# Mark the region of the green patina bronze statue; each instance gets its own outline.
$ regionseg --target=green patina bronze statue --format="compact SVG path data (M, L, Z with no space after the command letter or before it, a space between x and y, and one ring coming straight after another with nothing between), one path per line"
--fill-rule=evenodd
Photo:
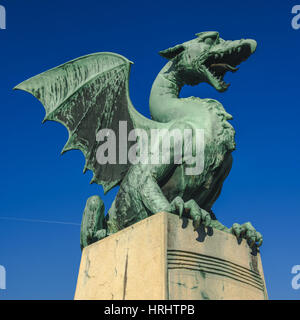
M84 172L88 169L94 173L91 183L102 185L105 193L119 184L119 192L105 217L104 205L99 196L92 196L87 201L82 220L81 235L81 248L86 246L158 212L166 211L191 218L196 229L200 226L211 227L235 234L239 238L246 238L251 246L262 244L262 237L249 222L241 225L236 223L229 229L218 221L211 209L219 195L224 181L229 173L232 163L231 153L235 149L234 130L227 120L233 119L218 101L212 99L188 98L179 98L179 92L184 85L196 85L202 82L208 83L221 93L230 87L223 79L227 71L237 72L236 66L249 57L256 49L256 41L249 40L226 41L220 38L218 32L201 32L194 39L160 52L168 61L158 75L153 84L150 97L151 120L138 113L130 101L128 86L131 62L122 56L112 53L102 52L81 57L45 72L21 83L15 88L29 92L42 102L46 111L45 119L60 122L68 128L69 138L62 152L77 148L82 151L86 160ZM166 135L174 129L182 133L188 129L194 133L199 129L203 130L203 166L200 173L186 174L186 169L192 166L186 157L176 151L175 142L170 148L170 161L152 163L138 160L142 147L150 141L149 137L153 130L162 130ZM185 139L179 150L196 150L194 135L188 141ZM160 147L167 136L151 136L151 144ZM134 139L129 139L119 132L123 129L128 133L134 130L138 142L134 145ZM132 154L134 149L136 158L130 162L124 154ZM106 161L110 158L100 151L104 150L113 154L112 161ZM157 149L162 157L166 154L163 149ZM116 150L111 149L113 142L119 146ZM135 129L139 129L144 134L139 134ZM117 143L113 133L118 136Z

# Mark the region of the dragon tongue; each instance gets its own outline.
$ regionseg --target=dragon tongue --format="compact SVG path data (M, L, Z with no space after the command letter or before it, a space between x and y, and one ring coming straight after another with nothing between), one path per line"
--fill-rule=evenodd
M225 66L227 67L229 71L235 72L239 70L239 68L234 67L228 64Z
M213 64L209 67L211 68L214 69L222 69L228 71L235 72L239 69L231 66L231 65L223 63L219 63L217 64Z

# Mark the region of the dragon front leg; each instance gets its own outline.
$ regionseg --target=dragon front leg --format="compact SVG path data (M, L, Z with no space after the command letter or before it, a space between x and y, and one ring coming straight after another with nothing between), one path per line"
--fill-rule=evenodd
M199 206L195 200L191 199L185 203L181 197L176 197L171 203L172 212L178 214L180 218L185 214L193 220L193 225L195 230L202 224L207 227L211 227L228 233L229 229L218 221L212 211L207 211L199 207Z
M186 202L184 202L182 198L178 196L170 203L168 201L165 197L156 181L151 176L147 182L147 186L143 190L142 196L143 202L149 210L150 209L153 213L164 211L171 212L171 213L178 214L181 219L182 215L186 212L193 221L193 225L195 230L203 223L206 227L212 226L212 221L210 213L203 209L199 207L195 200L192 199Z
M176 214L181 218L185 212L193 221L194 228L196 229L201 225L199 224L204 224L206 227L211 226L222 230L227 227L225 227L216 221L212 221L212 217L210 213L203 209L199 207L195 200L192 199L186 202L182 198L178 196L170 203L166 198L162 191L156 178L154 177L158 176L157 171L148 172L144 178L140 178L140 181L143 180L143 188L140 189L141 191L140 195L143 203L148 210L153 214L164 211ZM169 169L167 166L161 166L159 172L159 177L164 176Z

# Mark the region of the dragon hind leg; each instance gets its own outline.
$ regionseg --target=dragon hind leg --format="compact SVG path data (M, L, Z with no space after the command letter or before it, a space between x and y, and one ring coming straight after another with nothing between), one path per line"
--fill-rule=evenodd
M95 195L88 198L86 204L83 214L81 226L80 239L80 243L81 249L107 236L107 228L105 219L104 208L105 210L104 204L102 200L99 196Z

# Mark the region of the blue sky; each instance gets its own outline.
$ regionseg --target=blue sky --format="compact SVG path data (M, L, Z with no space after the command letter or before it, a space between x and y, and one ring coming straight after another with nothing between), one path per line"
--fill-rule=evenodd
M237 150L233 153L234 161L233 168L213 209L219 220L228 226L249 221L264 235L262 257L268 292L271 299L300 299L300 292L291 288L292 266L300 264L300 235L299 185L300 177L299 120L300 116L299 75L300 30L293 30L291 26L291 10L296 1L198 1L102 1L96 0L74 1L0 0L7 10L7 30L0 30L0 99L1 174L0 185L0 264L7 269L7 290L0 290L0 299L73 299L81 254L79 242L81 215L87 198L95 193L101 195L108 209L116 193L115 189L104 197L101 186L89 185L91 173L81 174L85 159L78 150L59 155L67 139L67 130L57 123L51 122L41 125L45 110L35 98L23 92L13 92L12 88L23 80L81 55L103 51L117 52L135 63L132 68L130 83L130 94L134 105L142 114L149 115L148 104L150 89L153 81L165 62L156 52L193 38L195 33L213 30L219 31L223 39L255 38L258 43L257 53L241 66L240 72L225 76L232 85L226 93L220 94L207 85L183 88L182 97L191 95L219 100L234 117L232 123L236 130ZM74 224L60 224L1 219L1 217L69 222Z

